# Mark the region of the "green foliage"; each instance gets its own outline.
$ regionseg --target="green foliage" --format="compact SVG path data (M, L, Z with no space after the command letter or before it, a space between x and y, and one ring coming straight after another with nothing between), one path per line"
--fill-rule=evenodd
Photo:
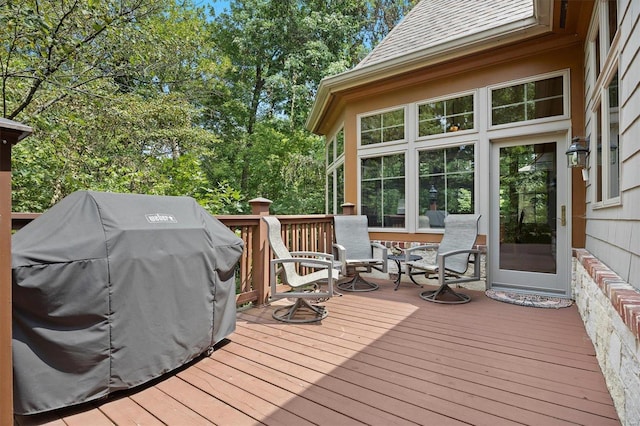
M82 0L72 1L0 1L1 40L0 69L3 116L24 122L34 127L34 135L16 146L13 153L13 204L16 211L43 211L73 191L82 189L192 196L213 213L238 213L247 211L247 200L261 195L271 199L276 213L319 213L324 211L324 142L302 129L321 78L353 67L415 1L404 0L232 0L230 11L210 19L190 0Z

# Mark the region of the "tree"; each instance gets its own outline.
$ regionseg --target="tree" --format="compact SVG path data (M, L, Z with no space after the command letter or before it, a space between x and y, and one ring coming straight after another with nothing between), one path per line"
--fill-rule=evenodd
M163 10L169 0L76 0L70 1L6 0L0 10L0 24L3 28L3 48L0 54L0 63L2 83L2 111L5 118L16 119L20 114L37 115L61 100L73 94L87 93L100 95L101 82L108 78L115 78L131 71L137 64L121 60L123 43L113 44L114 40L138 40L138 27L147 17Z
M324 164L322 160L324 145L320 139L306 133L302 130L313 101L318 83L323 77L343 71L355 65L368 50L366 44L383 35L384 24L377 25L378 19L387 19L387 25L391 24L392 16L400 17L412 5L410 1L360 0L345 1L319 0L238 0L231 3L230 11L217 17L212 24L212 40L215 44L216 58L227 60L229 65L221 76L223 83L208 91L212 96L205 105L207 112L206 126L216 131L223 142L220 149L210 159L210 164L226 164L221 168L210 169L211 180L227 177L239 183L242 193L265 196L269 193L285 194L282 190L276 191L252 176L258 170L263 171L256 176L263 177L266 170L275 167L287 167L287 161L273 161L273 157L255 155L263 149L258 145L263 137L269 141L271 150L279 146L304 146L313 140L310 148L297 151L297 162L313 169L307 169L309 176L322 176L310 187L319 198L314 211L301 211L297 207L308 205L300 199L296 202L274 199L273 210L284 210L290 213L320 213L323 209ZM385 5L395 10L392 14L378 14ZM263 123L272 130L277 126L277 132L264 132ZM287 175L287 170L274 171L281 176ZM281 202L288 204L293 210L285 209ZM273 138L277 135L282 138L277 141Z

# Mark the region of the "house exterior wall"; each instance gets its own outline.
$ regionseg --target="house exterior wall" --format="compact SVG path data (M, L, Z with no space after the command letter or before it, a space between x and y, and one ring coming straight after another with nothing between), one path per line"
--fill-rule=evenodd
M476 143L476 178L479 182L476 195L476 211L482 214L479 243L484 245L488 231L489 209L488 205L490 138L498 136L497 132L488 130L488 97L487 86L568 69L570 84L570 118L540 127L515 126L508 130L514 133L555 130L567 133L567 141L575 131L582 132L584 127L583 80L583 58L582 43L575 41L571 44L554 42L553 38L545 38L523 45L500 48L495 51L440 65L392 79L348 93L342 94L331 117L332 125L330 132L334 132L344 125L345 147L345 202L358 205L358 115L395 106L404 105L472 90L476 91L478 116L476 125L477 133L468 136ZM572 179L576 188L573 192L572 209L573 222L572 245L576 247L584 247L584 184L578 172ZM434 242L442 238L440 233L428 233L396 232L386 230L381 232L371 232L372 238L384 241ZM407 174L407 180L418 178ZM503 132L499 136L503 137L507 134Z
M595 171L594 161L590 161L589 180L586 186L586 239L585 248L635 288L640 290L640 49L640 29L638 25L640 10L640 3L636 0L618 0L619 39L618 43L619 53L618 68L620 85L619 90L620 107L619 118L620 146L619 154L621 163L620 194L619 202L610 203L595 203L596 184L593 178ZM594 72L588 42L585 46L585 90L587 101L591 98L593 91ZM587 103L585 116L586 134L591 134L593 126L591 120L592 102ZM592 153L594 147L592 140Z

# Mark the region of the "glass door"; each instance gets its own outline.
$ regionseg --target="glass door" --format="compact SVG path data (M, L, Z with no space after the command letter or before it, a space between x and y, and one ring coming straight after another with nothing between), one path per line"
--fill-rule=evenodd
M567 214L567 171L560 143L555 138L529 139L505 143L494 143L492 147L491 209L490 252L490 287L553 294L563 296L569 293L569 266L570 258L566 218Z

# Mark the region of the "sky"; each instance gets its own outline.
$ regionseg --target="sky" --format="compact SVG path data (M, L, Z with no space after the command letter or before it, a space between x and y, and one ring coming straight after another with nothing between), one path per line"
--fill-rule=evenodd
M194 4L197 6L213 6L217 16L226 9L228 9L230 1L228 0L194 0Z

